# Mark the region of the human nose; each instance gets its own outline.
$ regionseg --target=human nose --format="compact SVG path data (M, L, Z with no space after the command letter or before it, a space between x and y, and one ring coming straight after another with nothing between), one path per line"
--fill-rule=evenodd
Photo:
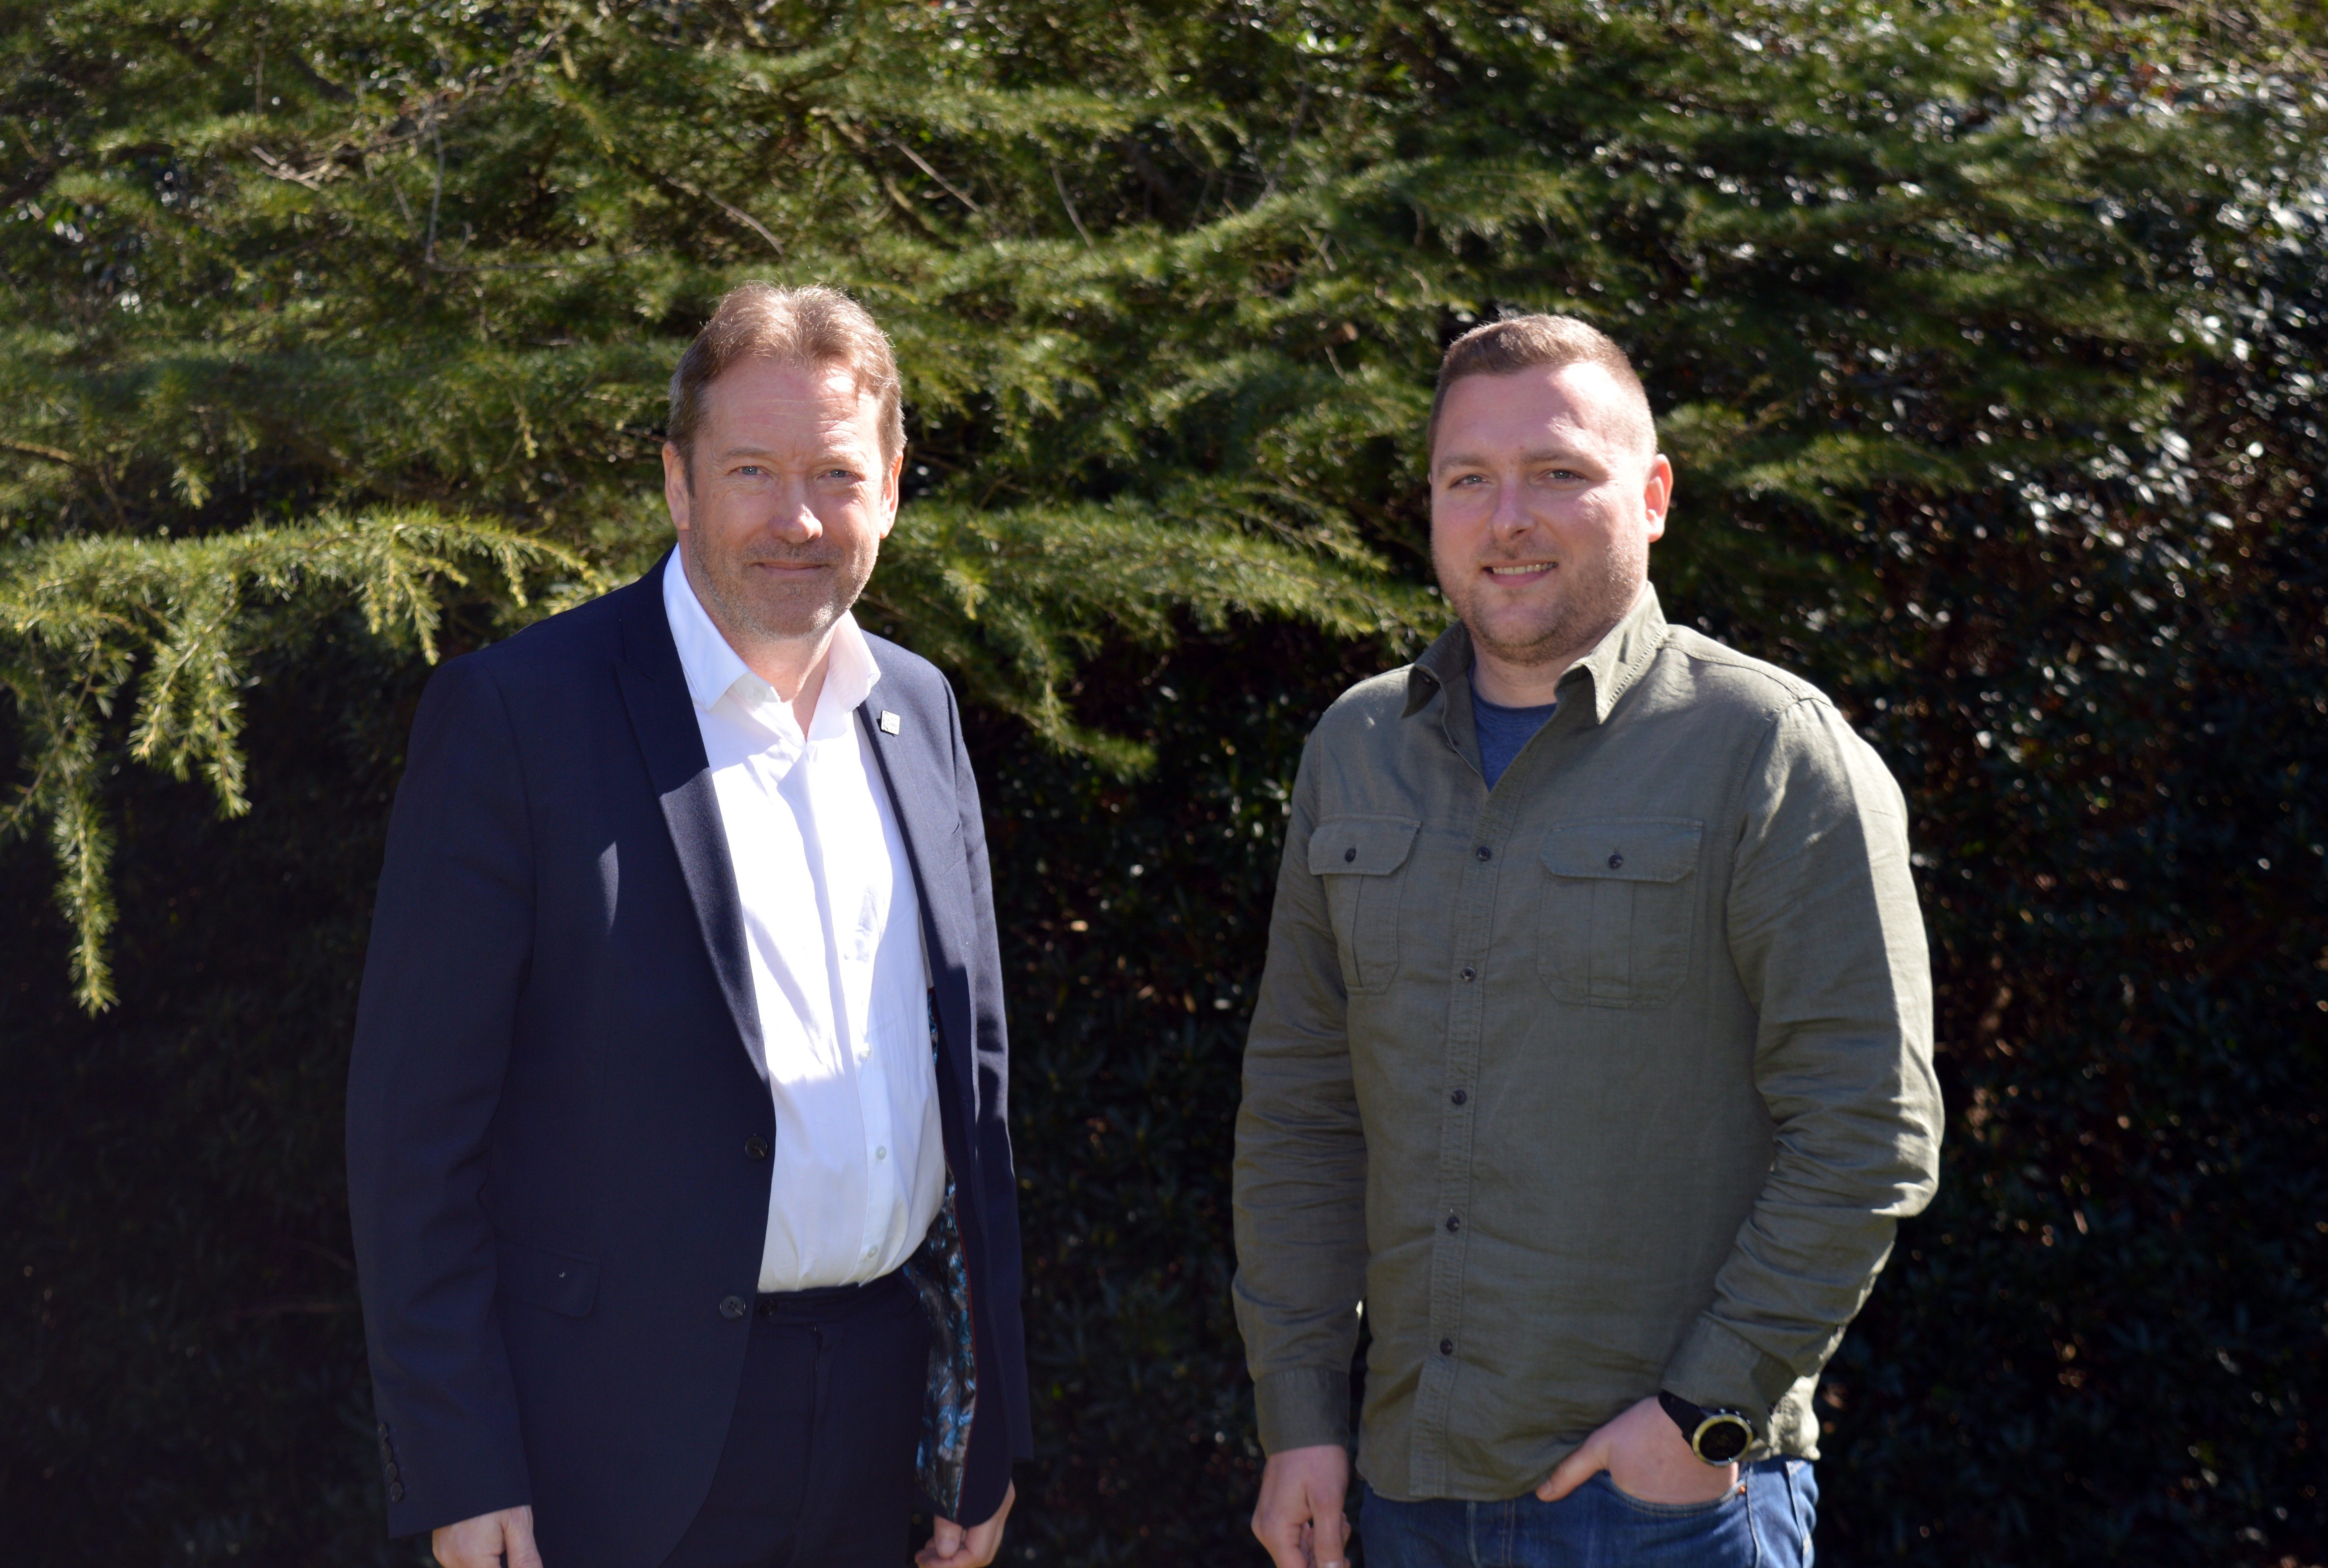
M805 485L793 484L784 488L770 513L768 524L771 532L786 543L805 544L820 538L824 530Z
M1535 521L1527 506L1524 486L1509 483L1497 485L1493 510L1488 521L1491 536L1507 540L1526 531Z

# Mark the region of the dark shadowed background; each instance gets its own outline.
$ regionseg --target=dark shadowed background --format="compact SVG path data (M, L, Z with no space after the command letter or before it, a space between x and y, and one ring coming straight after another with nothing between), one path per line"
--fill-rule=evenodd
M2321 1563L2328 1276L2328 510L2320 493L2328 302L2321 14L2315 5L1420 4L1386 0L1162 5L67 0L0 14L0 1559L42 1565L416 1563L385 1542L341 1177L343 1066L383 822L429 664L637 572L661 549L660 384L718 292L747 276L850 286L894 332L908 386L910 498L861 615L945 666L969 700L1005 935L1038 1432L1005 1560L1064 1564L1259 1562L1244 1526L1259 1460L1228 1301L1227 1167L1243 1028L1262 958L1284 802L1306 728L1346 684L1409 657L1442 623L1427 579L1418 440L1439 348L1470 323L1519 308L1583 313L1636 352L1682 476L1674 527L1652 561L1668 611L1832 691L1907 787L1938 983L1947 1164L1824 1386L1823 1559L1985 1565Z

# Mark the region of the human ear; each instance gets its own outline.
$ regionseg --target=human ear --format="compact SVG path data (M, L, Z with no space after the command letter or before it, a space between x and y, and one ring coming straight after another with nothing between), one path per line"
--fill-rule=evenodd
M687 461L675 445L666 442L662 449L666 503L677 533L683 536L689 531L691 521L691 484Z
M1661 453L1652 458L1646 478L1643 495L1647 539L1653 542L1662 538L1670 508L1675 482L1674 470L1668 459Z
M883 478L879 502L882 511L878 537L886 539L894 526L901 500L901 475L905 452L902 446L890 461Z

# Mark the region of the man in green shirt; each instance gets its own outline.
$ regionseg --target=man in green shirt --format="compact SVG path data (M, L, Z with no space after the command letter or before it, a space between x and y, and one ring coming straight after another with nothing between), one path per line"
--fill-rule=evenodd
M1281 1568L1338 1568L1345 1554L1348 1377L1362 1314L1371 1334L1358 1450L1368 1564L1807 1563L1815 1497L1815 1382L1888 1254L1898 1218L1920 1211L1935 1188L1941 1101L1931 1066L1929 975L1898 786L1817 690L1663 618L1647 568L1674 486L1639 381L1617 346L1581 321L1530 315L1477 328L1447 351L1431 423L1433 563L1459 622L1415 663L1355 686L1319 721L1302 759L1245 1068L1235 1167L1236 1299L1268 1460L1253 1527Z

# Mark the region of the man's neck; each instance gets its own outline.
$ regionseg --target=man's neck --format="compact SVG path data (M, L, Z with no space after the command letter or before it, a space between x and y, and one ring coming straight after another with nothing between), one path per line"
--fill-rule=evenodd
M1622 611L1577 643L1543 662L1523 662L1499 657L1486 647L1476 636L1472 640L1474 664L1471 684L1477 696L1496 706L1512 708L1543 707L1556 703L1559 681L1638 608L1647 589L1646 582Z
M1498 707L1522 709L1547 706L1555 702L1558 681L1573 662L1570 660L1537 664L1516 664L1493 656L1475 642L1472 684L1476 698Z
M803 736L808 735L830 665L831 646L838 631L838 619L812 636L799 638L755 637L724 614L716 596L707 592L700 575L682 548L680 558L691 591L717 631L751 671L765 681L791 709Z
M1543 662L1524 663L1497 656L1474 639L1473 688L1478 698L1501 708L1530 708L1552 705L1557 701L1557 686L1567 671L1591 652L1622 617L1597 632L1587 641Z

